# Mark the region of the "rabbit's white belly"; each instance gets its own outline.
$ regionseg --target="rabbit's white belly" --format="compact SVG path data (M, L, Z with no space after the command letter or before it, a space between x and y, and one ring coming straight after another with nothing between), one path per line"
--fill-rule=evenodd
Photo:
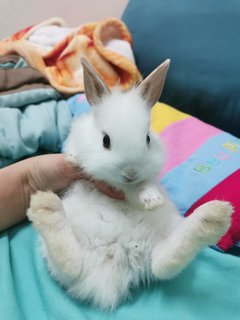
M86 182L77 182L72 188L63 198L63 203L66 215L79 242L83 255L83 263L81 285L76 284L77 288L72 288L73 293L80 290L79 296L87 295L82 292L82 288L91 288L93 290L109 290L109 295L115 295L117 290L121 292L120 296L127 294L129 285L137 285L140 280L150 280L151 276L151 252L157 235L154 231L153 225L149 223L147 217L149 213L136 211L136 212L130 210L124 201L113 200L95 190ZM96 288L92 288L92 282Z
M98 252L99 256L112 256L108 251L113 251L117 259L118 254L122 251L127 255L132 254L135 258L139 255L143 256L150 255L149 251L153 244L154 234L154 227L148 222L147 217L148 213L131 210L127 204L123 201L113 200L93 189L89 183L83 182L77 182L73 187L70 192L67 193L63 199L63 203L66 215L71 224L75 234L82 246L88 250L92 250L94 255Z

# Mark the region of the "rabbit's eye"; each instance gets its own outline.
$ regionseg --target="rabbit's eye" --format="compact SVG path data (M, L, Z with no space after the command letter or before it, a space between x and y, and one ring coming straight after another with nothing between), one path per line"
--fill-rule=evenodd
M106 133L103 138L103 144L104 148L109 149L110 149L110 138Z
M146 141L149 146L150 143L150 136L148 134L146 137Z

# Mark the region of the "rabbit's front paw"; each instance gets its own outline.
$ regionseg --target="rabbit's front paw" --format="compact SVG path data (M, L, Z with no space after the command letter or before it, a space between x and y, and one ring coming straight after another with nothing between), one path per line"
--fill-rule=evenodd
M72 166L77 166L79 165L79 161L78 161L77 157L71 154L66 154L65 157L66 162Z
M53 229L60 228L63 224L64 220L64 210L60 199L57 195L50 191L45 192L39 191L32 195L30 202L30 206L27 212L27 215L30 221L32 221L35 227L39 230L48 228Z
M144 206L145 210L152 210L156 208L164 205L164 199L160 192L156 189L152 188L149 187L140 191L139 195L139 199L140 201Z

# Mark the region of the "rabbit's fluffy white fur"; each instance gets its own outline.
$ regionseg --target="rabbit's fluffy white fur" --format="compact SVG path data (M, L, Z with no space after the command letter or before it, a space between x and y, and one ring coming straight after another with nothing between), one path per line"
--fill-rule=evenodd
M98 191L91 182L81 180L73 184L61 199L52 192L37 192L32 198L27 215L41 235L43 247L43 254L47 260L50 271L55 278L66 287L69 293L82 300L88 300L96 306L106 309L112 309L129 296L131 287L137 287L140 282L147 284L154 279L170 279L188 265L195 256L204 246L216 243L229 227L232 208L229 203L217 201L208 202L200 207L188 218L183 219L163 188L155 182L164 160L164 152L158 138L149 131L150 107L155 101L150 101L155 92L146 93L153 80L126 92L115 89L110 94L88 64L83 60L85 78L90 77L91 84L85 83L87 97L92 104L92 112L82 116L73 123L66 148L66 153L91 176L123 191L125 195L125 201L115 200ZM103 139L106 134L110 138L108 146L103 147ZM157 89L161 92L165 76ZM88 86L94 91L89 93ZM159 75L163 72L160 67Z

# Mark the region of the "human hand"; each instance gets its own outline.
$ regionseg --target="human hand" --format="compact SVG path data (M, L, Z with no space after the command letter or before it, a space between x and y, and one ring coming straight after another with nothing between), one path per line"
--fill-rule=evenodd
M111 187L100 181L95 181L90 177L85 174L79 167L73 166L66 162L63 154L49 154L29 159L31 163L28 174L28 183L30 187L32 193L38 190L51 190L54 192L58 192L69 186L73 181L80 179L86 179L93 182L98 189L110 197L121 200L124 198L123 194L120 192L115 190Z
M85 175L79 168L69 165L65 160L63 154L48 154L23 160L0 170L0 232L22 221L26 218L26 211L29 205L31 195L38 190L51 190L56 193L68 187L70 184L78 179L87 179L94 183L99 190L109 196L115 199L122 200L124 199L124 195L108 186L100 181L95 181Z

